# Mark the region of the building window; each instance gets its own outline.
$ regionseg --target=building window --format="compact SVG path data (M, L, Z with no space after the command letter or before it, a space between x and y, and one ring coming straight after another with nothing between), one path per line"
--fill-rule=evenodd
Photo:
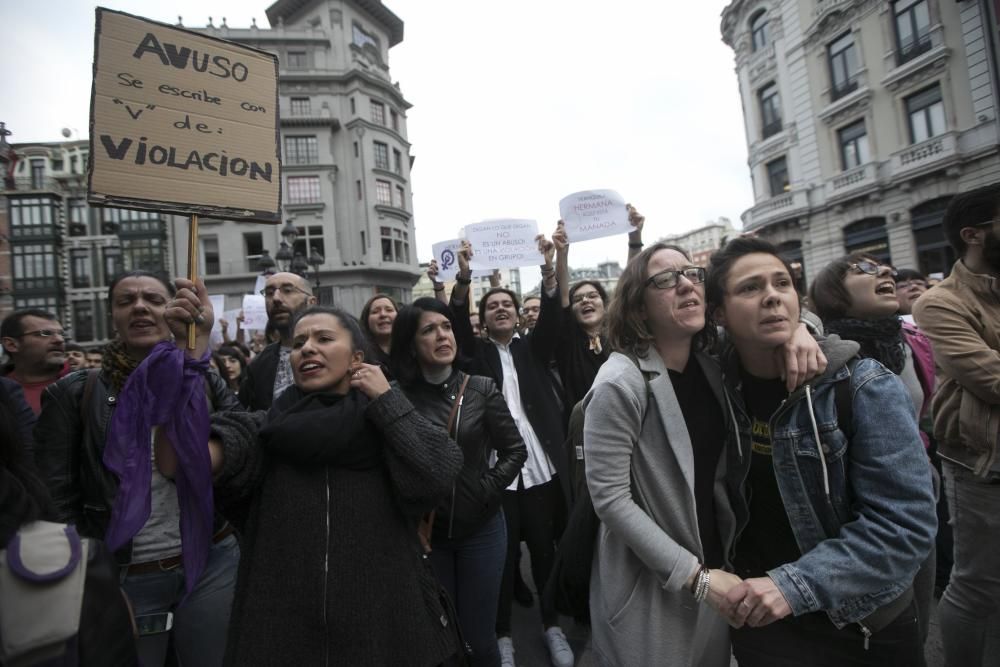
M159 234L163 231L159 213L155 212L113 208L101 208L102 230L107 234L115 233L128 235L133 234Z
M382 258L384 262L410 263L408 232L384 226L380 228L380 236L382 251Z
M375 100L370 100L371 120L373 122L380 125L385 125L385 104Z
M856 73L857 69L857 55L852 33L848 33L829 45L828 50L831 79L832 99L835 100L857 89Z
M161 239L156 238L123 239L121 249L124 267L126 271L143 270L153 272L161 272L165 267Z
M42 296L20 297L15 297L14 304L14 309L32 308L36 308L57 314L57 318L61 320L61 310L58 297L52 296Z
M294 177L288 177L288 204L298 204L315 203L321 201L320 185L319 176L298 176Z
M766 167L771 197L775 197L785 193L790 189L790 184L786 158L782 157L767 163Z
M15 290L24 290L54 288L58 286L55 249L53 244L16 244L11 247L14 285Z
M86 288L92 286L92 271L91 252L89 248L73 248L70 253L71 273L71 280L73 288Z
M380 180L376 180L376 200L378 204L390 206L392 205L392 200L391 185L388 181Z
M927 0L899 0L893 4L897 45L897 64L902 64L927 51L931 48L929 7Z
M751 20L751 31L752 51L756 52L768 44L770 40L769 27L769 21L764 10L760 10Z
M260 271L258 261L263 253L262 232L249 232L243 234L245 254L247 261L247 272L256 273Z
M314 249L325 257L326 252L322 225L313 225L309 226L296 227L299 235L294 245L293 252L300 253L308 259L310 252Z
M353 144L354 153L354 157L357 158L359 157L359 144L356 140Z
M375 141L374 144L375 164L376 168L387 170L389 169L389 152L388 145L384 143Z
M917 253L919 270L926 275L930 273L938 272L947 275L957 259L954 250L944 234L943 222L946 210L951 200L949 196L921 203L910 211L913 235Z
M401 151L393 148L393 169L397 174L402 175L403 172L402 167L402 156Z
M356 105L355 100L353 97L349 99L350 105L350 111L351 115L356 115Z
M201 251L200 255L201 261L201 272L205 275L219 275L221 272L221 267L218 237L214 236L201 238Z
M77 163L78 159L76 155L71 155L69 160L70 168L70 173L77 173Z
M356 197L359 201L363 199L363 188L361 180L356 180Z
M86 342L95 340L94 317L93 301L75 301L72 305L73 331L72 331L74 340L80 342Z
M765 139L781 131L782 127L782 122L780 108L780 100L777 85L773 83L762 88L759 94L759 99L762 127L762 137Z
M864 120L860 120L839 130L838 134L842 163L842 169L846 171L867 163L869 159L869 149L866 128Z
M918 143L944 133L946 128L944 109L940 86L938 83L910 96L905 99L906 110L908 117L911 143Z
M394 110L390 109L391 126L394 131L399 132L399 114Z
M121 249L116 246L102 247L102 261L104 272L104 278L105 284L110 284L119 274L123 273L124 268Z
M300 97L296 98L294 97L290 99L290 111L292 116L309 116L311 113L311 100L307 97Z
M306 51L288 51L286 61L288 69L304 69L308 68L308 57Z
M316 136L285 136L285 145L286 163L294 165L318 164L318 144Z
M31 189L40 189L44 187L45 165L45 161L42 159L30 159Z
M56 205L52 198L30 197L28 198L15 198L9 199L11 232L13 237L50 236L55 234L54 222L57 218Z
M398 204L398 208L406 210L405 190L403 186L396 185L396 189Z
M862 253L871 257L882 263L890 264L891 260L889 244L884 218L879 217L860 220L845 227L843 231L844 235L845 248L847 253Z
M89 234L96 234L96 229L93 228L91 222L90 208L85 199L71 199L69 202L70 224L70 236L83 236Z

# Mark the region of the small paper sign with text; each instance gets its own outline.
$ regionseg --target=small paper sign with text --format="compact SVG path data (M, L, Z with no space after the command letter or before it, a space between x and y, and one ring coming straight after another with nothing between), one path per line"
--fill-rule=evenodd
M245 295L243 298L243 305L244 321L243 326L244 330L262 331L266 329L268 319L265 302L265 297L260 295Z
M612 190L593 190L574 193L563 198L560 202L560 216L564 223L568 240L574 242L628 233L634 230L628 219L628 213L625 202L621 195Z
M88 200L95 204L257 222L280 223L281 197L281 168L278 135L277 59L273 54L101 7L96 10L94 73L91 103Z
M440 282L446 282L454 278L459 269L458 260L458 251L461 246L462 239L454 239L433 244L432 249L434 257L438 264ZM472 271L472 278L474 278L492 275L492 269L481 269Z
M537 247L538 226L536 220L510 219L498 219L467 225L464 229L465 238L472 244L473 256L470 265L472 269L514 268L542 264L544 259Z

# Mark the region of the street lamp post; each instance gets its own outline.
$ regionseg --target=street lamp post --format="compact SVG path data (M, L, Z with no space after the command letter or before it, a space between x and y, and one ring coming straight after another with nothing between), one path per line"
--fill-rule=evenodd
M320 286L319 273L319 268L325 261L324 256L318 252L316 248L312 246L308 260L308 264L312 266L315 280L315 286L318 290Z
M280 242L279 250L276 252L275 258L278 262L281 271L288 271L293 257L291 250L288 244L284 240Z
M268 249L263 249L261 255L258 260L258 266L262 275L270 275L274 273L275 263L274 259L270 255Z
M309 264L306 258L302 253L296 252L290 266L290 271L298 275L304 277L309 268Z

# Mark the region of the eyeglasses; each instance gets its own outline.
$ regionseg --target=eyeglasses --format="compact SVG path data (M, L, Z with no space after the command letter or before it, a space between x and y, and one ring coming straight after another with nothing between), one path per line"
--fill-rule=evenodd
M644 285L651 285L658 289L670 289L676 287L679 281L682 276L690 282L694 284L699 284L704 282L706 277L706 269L701 267L688 267L678 270L667 270L650 277Z
M26 336L33 335L42 338L47 338L55 336L65 337L65 330L45 329L28 331L13 337L16 338L21 338Z
M917 280L914 281L904 281L896 283L896 287L897 291L905 291L915 287L917 287L925 290L929 287L925 281Z
M891 267L877 264L877 263L865 260L856 263L850 264L850 268L854 269L862 273L875 276L879 274L882 269L889 269L889 275L892 277L896 277L898 273L896 270Z
M280 291L283 296L290 296L298 292L312 297L311 293L304 290L294 285L287 283L277 287L271 286L265 288L260 291L261 295L268 299L273 298L276 292Z
M585 293L578 293L573 295L572 303L576 304L585 301L583 300L593 301L597 301L601 300L600 293L595 290Z

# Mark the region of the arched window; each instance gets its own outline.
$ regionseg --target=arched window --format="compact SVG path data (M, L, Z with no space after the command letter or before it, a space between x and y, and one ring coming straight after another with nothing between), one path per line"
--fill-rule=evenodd
M752 51L756 52L768 44L770 41L769 20L766 14L765 10L761 9L751 17L750 25L752 46Z
M918 269L925 275L939 272L947 276L956 259L956 255L945 235L943 225L944 214L952 197L943 197L922 203L911 210L911 221L918 262Z
M793 272L793 278L797 291L801 294L806 294L805 267L801 240L789 240L778 245L779 254L792 266Z
M891 263L891 258L888 237L884 218L880 217L862 219L843 228L845 249L847 253L864 253L886 264Z

